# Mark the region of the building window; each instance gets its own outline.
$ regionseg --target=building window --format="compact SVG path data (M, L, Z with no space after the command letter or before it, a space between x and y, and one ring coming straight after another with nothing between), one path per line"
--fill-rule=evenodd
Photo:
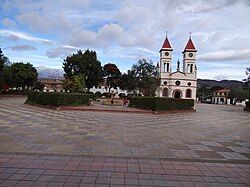
M166 63L164 63L163 68L163 72L166 72Z
M191 83L189 81L187 85L190 86L191 86Z
M163 96L167 97L168 95L168 89L167 88L163 88Z
M177 87L178 86L180 85L180 81L176 81L175 83Z
M182 96L182 92L179 90L174 90L173 95L174 98L181 98Z
M193 64L191 64L190 67L190 73L193 73Z
M166 85L167 85L167 81L164 81L163 84Z
M169 72L169 63L167 63L167 72Z
M192 90L191 89L187 89L186 92L186 98L191 98L192 96Z

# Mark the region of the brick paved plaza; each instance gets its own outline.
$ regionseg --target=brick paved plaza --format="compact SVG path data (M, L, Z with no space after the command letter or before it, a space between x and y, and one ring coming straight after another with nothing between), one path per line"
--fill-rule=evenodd
M250 153L250 114L242 111L242 107L236 106L231 106L196 104L197 112L158 115L150 114L73 111L65 111L40 108L24 104L25 97L0 98L0 186L103 186L213 186L217 185L234 186L250 186L250 169L249 165Z

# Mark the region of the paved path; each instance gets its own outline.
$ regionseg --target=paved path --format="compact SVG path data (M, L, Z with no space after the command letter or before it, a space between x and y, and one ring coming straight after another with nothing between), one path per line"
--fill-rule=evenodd
M197 113L165 114L163 115L119 113L76 111L59 111L36 107L23 104L25 98L1 98L0 104L0 185L11 184L43 184L58 185L78 181L73 186L92 184L106 184L110 185L117 184L126 185L131 183L136 186L148 184L152 186L172 186L215 183L250 185L249 179L250 139L250 114L242 111L242 107L234 106L227 106L196 104ZM42 182L42 177L49 178Z

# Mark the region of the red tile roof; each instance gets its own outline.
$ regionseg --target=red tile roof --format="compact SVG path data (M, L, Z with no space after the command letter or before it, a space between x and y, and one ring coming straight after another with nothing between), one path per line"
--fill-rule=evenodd
M167 48L171 49L171 46L169 41L166 35L166 38L163 44L162 48Z
M191 39L190 37L183 52L188 51L197 51L195 48L195 47Z
M195 47L191 39L192 38L190 38L187 43L185 49L195 49Z
M225 88L220 90L214 91L219 93L226 92L226 93L230 92L230 89L225 89Z

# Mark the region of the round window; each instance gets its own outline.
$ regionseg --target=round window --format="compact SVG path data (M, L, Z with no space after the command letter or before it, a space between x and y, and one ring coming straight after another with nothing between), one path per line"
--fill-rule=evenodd
M189 81L187 85L190 86L191 86L191 83Z
M178 86L180 85L180 81L176 81L175 83L177 87Z
M167 81L162 82L165 84L163 85L167 85Z

